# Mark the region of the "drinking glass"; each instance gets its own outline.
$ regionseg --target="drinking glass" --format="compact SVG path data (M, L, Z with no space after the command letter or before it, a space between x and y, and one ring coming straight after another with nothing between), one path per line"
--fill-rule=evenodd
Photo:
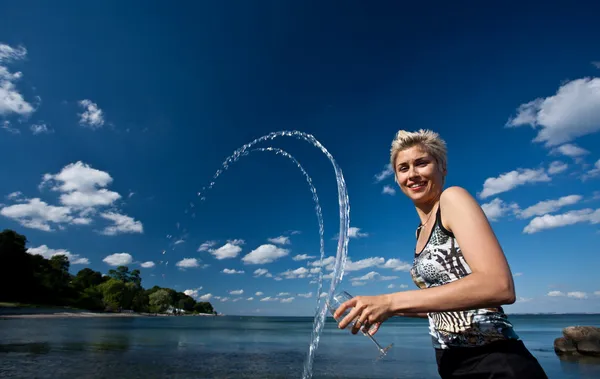
M341 291L333 296L332 300L327 302L327 306L332 315L341 304L354 297L345 291ZM379 355L376 360L382 359L393 346L393 343L384 348L380 345L376 339L367 332L364 332L362 327L359 329L362 333L373 341L377 347L379 351ZM336 321L339 323L353 308L348 308ZM357 320L353 320L348 327L352 327Z

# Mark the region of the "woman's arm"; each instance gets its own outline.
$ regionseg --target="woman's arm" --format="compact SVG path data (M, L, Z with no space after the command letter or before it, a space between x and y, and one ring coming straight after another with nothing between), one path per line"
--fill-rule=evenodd
M488 307L494 307L514 303L515 299L514 283L507 261L501 248L481 207L469 193L460 187L451 187L444 191L440 200L440 205L443 211L445 227L454 234L461 248L462 252L472 271L470 275L448 284L437 287L412 291L407 291L390 294L388 299L392 314L432 312L463 310Z

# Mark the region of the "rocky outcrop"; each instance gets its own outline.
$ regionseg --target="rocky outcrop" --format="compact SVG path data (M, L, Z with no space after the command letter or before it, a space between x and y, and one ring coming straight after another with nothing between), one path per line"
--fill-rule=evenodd
M556 338L554 342L554 349L556 354L560 356L579 356L600 357L600 328L589 326L571 326L563 329L563 337Z

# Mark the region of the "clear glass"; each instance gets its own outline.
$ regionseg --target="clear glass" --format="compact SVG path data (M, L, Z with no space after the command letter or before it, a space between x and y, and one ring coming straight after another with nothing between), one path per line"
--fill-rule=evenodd
M333 296L331 300L327 302L327 306L332 315L341 304L354 297L345 291L341 291ZM393 343L384 348L378 342L374 337L367 332L366 333L361 326L360 330L363 334L373 341L377 347L379 351L379 355L376 360L382 359L393 346ZM336 321L339 323L353 308L348 308ZM348 326L347 328L351 329L351 328L357 320L353 320Z

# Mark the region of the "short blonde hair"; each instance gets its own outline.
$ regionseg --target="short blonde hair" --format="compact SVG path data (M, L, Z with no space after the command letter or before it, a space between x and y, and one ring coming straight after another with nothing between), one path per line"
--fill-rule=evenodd
M445 173L447 166L447 150L445 141L440 138L439 134L430 130L421 129L416 132L411 132L403 130L399 130L392 142L390 156L390 161L392 169L396 172L395 167L395 161L397 154L401 151L412 147L418 145L424 149L428 153L434 157L438 163L442 172Z

